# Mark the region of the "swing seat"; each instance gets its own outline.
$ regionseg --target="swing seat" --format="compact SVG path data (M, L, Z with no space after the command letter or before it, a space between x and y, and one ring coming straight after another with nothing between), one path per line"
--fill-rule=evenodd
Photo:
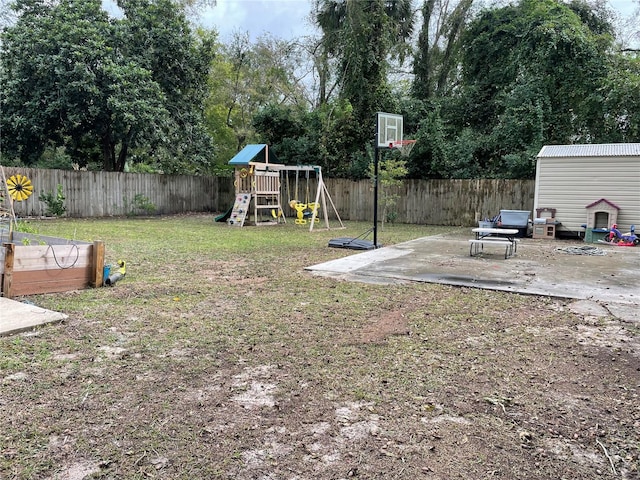
M305 214L306 217L314 218L315 223L319 222L318 213L318 209L319 211L320 207L319 203L313 202L311 202L307 204L308 209L309 209Z
M304 212L307 208L307 204L300 203L296 203L295 208L297 213L297 217L295 220L295 224L302 225L306 225L307 221L304 217Z

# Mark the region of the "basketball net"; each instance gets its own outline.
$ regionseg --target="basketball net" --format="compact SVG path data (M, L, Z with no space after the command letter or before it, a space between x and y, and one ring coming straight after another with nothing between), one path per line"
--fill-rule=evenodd
M403 140L399 141L390 142L389 148L394 148L399 150L401 155L405 157L408 157L416 142L416 140Z

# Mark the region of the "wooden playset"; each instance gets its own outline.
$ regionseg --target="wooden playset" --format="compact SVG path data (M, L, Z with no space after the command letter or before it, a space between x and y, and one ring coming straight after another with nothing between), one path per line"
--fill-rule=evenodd
M330 229L328 209L329 205L333 209L333 213L342 229L344 226L323 181L321 167L308 165L291 166L269 161L268 145L248 145L228 163L235 166L234 175L235 199L233 206L224 218L229 225L240 227L249 224L257 226L286 223L287 214L295 216L294 224L309 225L310 232L322 217L326 228ZM300 183L305 180L305 200L298 197ZM291 187L291 177L295 177L295 194ZM312 186L315 190L314 202L309 196ZM286 204L282 203L283 193L290 197Z

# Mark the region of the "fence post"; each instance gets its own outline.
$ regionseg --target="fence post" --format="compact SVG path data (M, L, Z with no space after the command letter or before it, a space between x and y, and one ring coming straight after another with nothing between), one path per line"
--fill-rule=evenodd
M12 298L12 290L13 270L14 264L15 244L11 243L4 243L3 246L5 249L4 267L4 271L2 283L2 291L5 298Z
M93 287L100 287L103 285L104 277L104 267L105 249L104 242L99 240L93 242L91 271L92 271L91 275L90 284Z

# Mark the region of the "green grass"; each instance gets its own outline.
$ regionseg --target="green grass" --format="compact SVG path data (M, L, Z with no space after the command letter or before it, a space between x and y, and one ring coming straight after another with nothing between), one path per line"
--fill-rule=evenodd
M516 478L514 472L533 468L537 459L510 448L515 427L547 431L551 426L570 439L573 432L540 406L559 401L530 379L562 375L568 356L580 355L561 330L577 324L577 317L555 308L549 299L428 284L378 285L315 277L303 268L357 252L326 247L330 238L361 235L371 225L348 222L346 230L313 230L290 223L273 227L228 227L203 214L162 218L60 219L28 222L40 234L87 241L104 240L107 263L127 261L127 277L111 287L29 297L37 305L66 313L70 319L29 334L0 338L3 417L0 424L0 478L50 478L72 463L86 460L100 470L93 478L291 478L301 469L300 478L340 478L346 476L349 452L359 451L361 478L376 478L375 472L398 470L398 479L423 476L424 458L441 454L431 468L443 465L437 478L482 478L488 470L502 471L501 479ZM362 419L378 415L383 434L354 445L338 441L339 425L322 437L309 434L307 426L322 422L333 425L336 407L363 403ZM448 451L441 442L433 454L433 438L460 438L443 423L433 431L421 420L441 413L472 419L475 432L467 446L455 445ZM239 409L232 398L250 391L252 384L242 376L260 369L259 381L277 385L275 408ZM379 235L379 242L387 245L459 229L389 224ZM292 452L271 458L262 469L250 470L242 453L267 450L275 443L292 446ZM589 412L575 412L572 422L587 414L596 423L614 428L616 412L597 410L599 392L590 390ZM566 470L565 461L545 463L543 478L587 478L594 470ZM390 318L404 322L408 334L385 334L371 343L362 341L363 332L373 331ZM504 419L502 408L487 407L484 397L528 398L508 407L516 414ZM380 450L407 443L407 438L432 440L414 442L417 454L396 450L396 457L380 455ZM551 346L528 333L527 326L558 333ZM595 380L614 374L594 360L588 368L596 369ZM341 452L341 462L321 463L322 453ZM317 456L304 450L324 442ZM617 384L632 385L632 378L616 379ZM168 464L159 468L157 459L167 457ZM501 445L498 455L490 448L493 442ZM461 457L452 467L446 460ZM9 380L20 373L23 380Z

